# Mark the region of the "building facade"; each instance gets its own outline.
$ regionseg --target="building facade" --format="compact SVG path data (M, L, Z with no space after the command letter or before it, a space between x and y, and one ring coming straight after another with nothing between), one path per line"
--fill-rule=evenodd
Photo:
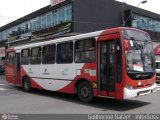
M16 45L25 44L29 42L37 42L41 40L47 40L55 38L73 35L90 32L115 27L123 26L132 27L144 30L150 34L152 39L154 43L155 48L160 42L160 15L155 13L138 8L128 5L125 3L118 2L113 0L52 0L52 4L40 9L21 18L1 27L0 30L0 48L8 47Z

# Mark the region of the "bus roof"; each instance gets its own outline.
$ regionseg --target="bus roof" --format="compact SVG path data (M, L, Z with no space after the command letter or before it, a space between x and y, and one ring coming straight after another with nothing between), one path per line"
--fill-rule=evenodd
M46 41L39 42L35 43L31 43L19 46L15 46L14 49L15 50L19 50L29 48L40 46L48 45L54 43L52 44L56 43L69 41L74 40L83 39L84 38L95 37L99 35L104 31L102 30L103 31L98 31L90 33L83 34L67 37L59 38ZM12 47L10 48L7 50L12 49Z

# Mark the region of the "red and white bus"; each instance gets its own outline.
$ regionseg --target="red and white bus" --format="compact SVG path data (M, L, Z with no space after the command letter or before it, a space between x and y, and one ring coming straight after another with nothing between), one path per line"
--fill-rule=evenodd
M124 27L115 28L84 34L41 42L28 44L9 48L6 53L7 58L6 61L6 80L10 83L21 86L27 91L28 91L32 88L42 89L59 92L69 93L78 95L79 99L85 102L89 102L95 97L103 97L117 99L127 99L133 97L149 94L156 91L156 81L153 49L152 45L152 41L147 33L137 29Z

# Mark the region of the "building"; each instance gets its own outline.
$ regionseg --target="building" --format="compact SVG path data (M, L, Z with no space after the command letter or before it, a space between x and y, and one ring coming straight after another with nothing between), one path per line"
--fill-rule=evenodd
M49 5L34 12L27 15L0 28L0 48L9 47L15 45L25 44L29 42L36 42L40 40L48 40L52 38L67 36L73 35L90 32L114 27L123 26L133 27L141 29L150 33L152 39L155 47L160 43L160 15L152 12L128 5L125 3L118 2L114 0L51 0L52 5Z

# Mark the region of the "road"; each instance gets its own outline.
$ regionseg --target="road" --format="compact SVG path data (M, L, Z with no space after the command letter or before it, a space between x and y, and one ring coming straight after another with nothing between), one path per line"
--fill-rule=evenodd
M0 114L4 113L8 113L33 114L84 114L99 113L106 114L121 113L119 114L142 113L153 113L151 114L160 113L160 107L160 91L157 92L149 95L145 96L138 97L127 100L120 101L108 99L104 99L98 98L92 103L84 103L79 101L78 98L74 95L65 94L39 90L35 90L30 93L24 92L23 89L9 85L4 79L4 76L0 76Z

